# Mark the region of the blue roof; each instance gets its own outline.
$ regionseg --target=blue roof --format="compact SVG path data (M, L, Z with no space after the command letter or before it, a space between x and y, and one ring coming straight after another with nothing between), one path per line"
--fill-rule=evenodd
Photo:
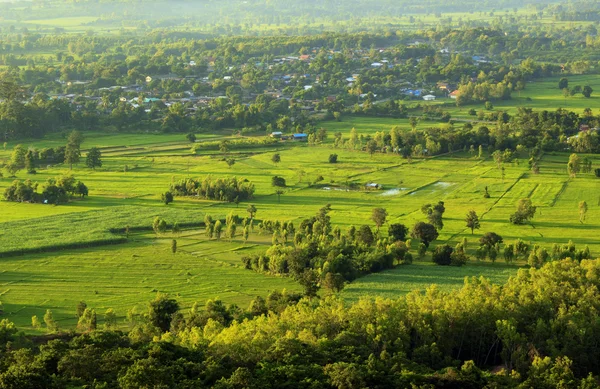
M293 137L305 137L309 136L307 134L299 133L297 134L293 134Z

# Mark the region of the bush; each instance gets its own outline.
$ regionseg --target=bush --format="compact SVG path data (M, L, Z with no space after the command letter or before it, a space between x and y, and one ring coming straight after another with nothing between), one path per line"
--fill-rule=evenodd
M272 186L277 187L286 187L286 182L285 178L278 176L273 176L271 182Z
M446 244L436 247L432 255L432 259L436 264L444 266L449 266L452 262L452 255L454 251L453 248Z
M336 154L330 154L329 157L328 162L334 164L332 163L337 163L338 157L338 155Z

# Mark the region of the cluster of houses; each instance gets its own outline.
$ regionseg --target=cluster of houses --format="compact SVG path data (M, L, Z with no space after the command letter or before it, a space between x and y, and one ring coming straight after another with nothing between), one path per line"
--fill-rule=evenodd
M143 98L131 97L134 93L138 95L146 91L143 85L131 85L127 86L114 86L97 89L100 92L112 92L119 91L125 94L129 94L129 98L121 97L119 101L131 104L135 108L142 106L148 106L157 101L162 101L167 107L177 102L186 103L191 102L195 109L210 102L210 101L225 96L196 96L190 91L186 91L184 96L167 100L154 97L150 94ZM459 93L456 86L448 82L438 82L437 89L429 88L425 90L417 87L408 81L399 80L396 84L399 92L412 98L421 99L425 101L433 101L440 97L448 97L455 100ZM273 81L287 85L296 85L299 80L303 80L301 84L306 92L321 82L318 75L293 74L276 74L271 77ZM304 54L296 56L284 56L272 59L270 64L257 62L257 65L276 71L278 67L297 61L302 61L310 64L315 58L322 48L316 47L311 49L310 54ZM148 76L144 79L148 84L155 80L167 80L180 81L186 79L193 79L197 82L212 83L211 78L204 76L190 76L184 77L173 74ZM386 68L393 68L394 62L384 58L366 65L373 69ZM265 90L264 93L278 99L290 98L285 96L282 89L276 87ZM364 60L369 58L366 50L355 50L350 53L356 60ZM352 88L361 75L356 73L344 78L348 88ZM56 94L54 98L66 99L72 102L82 95L70 94ZM207 72L213 72L215 67L215 58L207 57L208 65ZM89 81L71 81L63 84L71 86L90 84ZM304 109L313 111L316 101L306 101ZM225 74L221 76L224 81L235 82L234 76ZM487 62L485 57L473 56L472 60L477 63ZM83 96L87 99L99 101L100 97ZM197 63L192 60L185 66L196 67ZM330 50L330 57L341 52L334 50ZM385 55L386 49L378 49L380 54ZM449 49L441 49L442 53L450 54ZM368 94L362 93L359 98L365 98ZM412 45L422 44L424 42L416 42ZM331 101L336 96L328 96ZM230 72L236 67L229 67ZM243 68L248 65L242 65Z

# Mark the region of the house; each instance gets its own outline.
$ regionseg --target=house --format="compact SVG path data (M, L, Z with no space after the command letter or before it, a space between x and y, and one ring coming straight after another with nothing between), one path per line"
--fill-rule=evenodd
M370 190L379 190L383 189L383 186L381 184L375 183L368 183L366 184L365 185L365 189Z
M449 96L452 99L457 99L458 95L459 95L459 91L458 90L454 90L456 91L451 92Z
M590 130L590 126L586 124L582 124L581 126L580 124L580 131L582 131L586 132Z
M283 134L282 132L272 132L270 135L270 137L275 138L281 138Z
M371 64L371 67L375 68L379 68L383 66L383 64L379 62L375 62Z
M430 94L428 95L423 96L423 100L428 101L432 101L436 100L436 96Z
M303 141L307 141L308 139L308 135L306 134L300 133L296 133L298 134L293 134L292 137L293 140Z

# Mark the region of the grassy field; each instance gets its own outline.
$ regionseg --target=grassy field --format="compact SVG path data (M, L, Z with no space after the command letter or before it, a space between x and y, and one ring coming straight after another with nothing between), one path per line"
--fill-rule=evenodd
M0 202L0 252L23 248L32 250L77 243L92 245L98 240L123 239L123 234L112 234L109 229L139 226L149 228L155 215L163 217L170 223L202 222L205 213L220 218L230 212L246 217L246 206L188 198L178 198L167 207L160 202L160 194L167 190L171 182L185 177L224 176L245 177L256 185L255 200L258 219L291 220L297 225L326 204L332 204L332 222L345 228L369 223L373 207L387 208L389 223L401 222L409 226L425 219L419 210L423 204L444 201L447 210L438 242L456 243L467 237L471 255L481 234L491 231L501 234L506 242L519 238L548 247L571 240L581 248L587 244L595 256L600 255L600 206L597 179L591 173L569 178L566 171L568 154L546 154L540 165L540 175L531 175L524 160L507 165L504 180L494 161L459 154L407 161L396 155L367 153L333 148L329 143L313 147L299 143L286 143L270 149L235 150L228 155L237 161L230 168L215 151L193 156L182 135L87 135L84 149L96 145L103 147L103 167L94 171L77 164L72 171L62 165L40 168L37 175L17 174L19 179L31 179L42 184L49 178L71 173L89 186L90 197L60 206ZM292 280L253 273L240 267L241 254L265 250L271 237L253 234L249 243L206 240L201 231L192 229L177 238L180 250L176 255L169 253L171 234L156 238L149 232L137 233L125 244L29 254L4 258L0 279L0 298L7 316L21 326L27 326L33 314L40 316L50 308L65 327L73 326L76 303L82 299L101 313L113 307L121 317L132 305L141 310L157 291L172 293L186 306L214 297L245 307L252 298L276 289L300 289ZM460 287L465 276L485 276L498 283L503 282L519 268L499 263L471 263L462 268L433 267L427 258L412 265L365 277L348 286L342 294L352 302L362 295L398 296L412 289L424 289L434 282L448 288ZM341 122L323 122L330 132L355 127L359 133L366 134L398 125L398 120L349 118ZM531 225L515 226L507 222L518 200L528 196L539 209ZM465 228L464 215L472 208L481 216L481 229L473 235ZM279 199L270 183L273 175L284 176L289 187ZM347 190L348 183L357 183L361 189L366 182L377 182L385 188L380 191ZM53 138L23 143L35 147L61 144L61 139ZM578 202L587 201L589 209L586 223L579 223ZM0 191L10 184L13 178L0 178ZM270 160L274 152L280 152L282 162L275 164ZM331 152L339 155L337 164L327 163ZM10 144L0 157L7 158L14 144ZM492 196L488 200L483 197L486 186ZM600 164L599 156L591 156L596 167ZM324 179L317 184L313 184L320 175Z
M300 291L300 286L288 278L274 277L255 273L241 268L240 256L257 249L256 244L263 245L258 236L258 242L249 242L246 246L241 242L227 242L207 241L199 231L184 231L181 236L173 236L169 233L157 238L145 235L134 235L128 244L91 249L70 250L57 253L46 253L18 257L4 258L0 279L0 293L4 308L4 317L14 322L21 328L31 331L31 316L36 315L41 319L47 309L51 309L63 329L76 325L75 308L79 301L84 301L98 312L100 323L106 309L113 308L120 319L124 319L128 309L135 308L138 313L146 313L146 303L154 298L157 292L167 293L176 298L184 309L196 302L203 306L207 299L219 298L229 303L234 303L245 309L255 296L265 296L272 290L283 290ZM170 245L172 237L178 239L179 251L175 254L171 253Z
M504 284L509 278L515 274L519 267L515 265L510 265L499 263L474 262L463 268L453 267L441 267L429 262L416 261L412 265L400 266L392 270L381 273L370 274L348 285L341 294L345 299L353 303L364 297L372 297L397 298L399 294L404 294L416 290L423 290L427 285L436 284L440 289L448 291L459 288L465 284L465 278L479 277L483 274L494 284Z

